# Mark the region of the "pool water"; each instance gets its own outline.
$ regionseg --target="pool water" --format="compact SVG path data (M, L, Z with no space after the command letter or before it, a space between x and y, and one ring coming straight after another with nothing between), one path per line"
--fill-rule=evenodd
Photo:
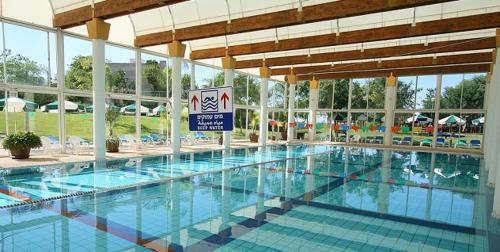
M4 172L0 193L0 227L2 251L220 251L480 251L488 251L483 172L481 166L482 158L478 156L312 145L272 146L265 149L236 149L227 154L221 151L114 161L101 165L86 163L36 167Z

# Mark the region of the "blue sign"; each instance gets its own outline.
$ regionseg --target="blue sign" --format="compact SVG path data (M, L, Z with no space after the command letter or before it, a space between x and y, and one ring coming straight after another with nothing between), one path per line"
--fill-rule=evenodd
M189 131L233 131L233 87L221 87L219 88L192 90L189 91Z

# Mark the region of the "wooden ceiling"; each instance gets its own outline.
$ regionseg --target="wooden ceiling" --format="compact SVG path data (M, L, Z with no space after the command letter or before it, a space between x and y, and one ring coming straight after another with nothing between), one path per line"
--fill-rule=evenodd
M378 48L359 50L344 51L306 55L287 56L283 57L266 58L265 63L267 67L315 63L334 62L350 60L375 59L390 57L416 55L453 52L487 49L493 49L496 45L496 41L495 37L486 37L488 38L456 40L439 42L417 44ZM236 62L235 68L238 69L258 67L262 66L262 59L255 59L253 60L241 60Z
M94 8L92 9L91 5L84 6L76 9L60 13L54 15L53 22L53 26L66 29L80 25L85 24L85 22L91 20L93 17L98 18L107 19L127 15L133 13L157 8L159 7L187 1L188 0L106 0L94 4Z
M455 32L461 32L500 27L500 12L492 13L430 21L416 23L415 26L408 24L390 26L378 28L351 31L340 33L339 37L335 33L282 40L277 43L273 41L239 45L234 46L214 48L200 50L196 50L191 53L191 59L195 60L211 58L222 57L227 53L233 56L281 51L320 47L342 45L405 38L432 35Z
M482 37L446 41L353 50L266 58L265 65L272 67L284 67L273 69L273 75L284 75L290 73L290 66L303 64L324 63L329 64L293 68L301 80L310 79L314 73L317 79L326 78L356 78L386 76L392 71L396 75L407 75L488 71L492 60L491 53L466 52L471 51L496 48L496 37ZM137 36L134 42L137 47L144 47L169 43L175 40L186 41L284 27L384 12L455 1L457 0L374 0L368 1L340 0L331 2L275 12L223 21L199 25ZM195 50L191 52L190 58L194 60L223 57L227 54L237 56L261 54L273 52L328 47L353 44L363 45L363 43L452 33L495 28L500 27L500 12L481 14L419 22L411 24L391 25L377 28L367 29L300 37L275 41L269 41ZM83 24L94 17L107 19L187 1L187 0L108 0L95 3L94 9L90 5L55 15L53 21L54 27L69 28ZM239 69L260 67L263 63L262 59L238 60L235 67ZM433 57L428 56L409 59L391 59L391 57L424 55L454 52L463 52L462 54ZM360 63L336 64L333 68L330 62L368 60Z
M200 39L240 33L303 24L349 17L401 9L416 7L424 5L454 1L456 0L399 0L395 1L385 0L356 1L348 0L343 0L304 7L300 13L297 9L292 9L252 16L234 19L230 23L223 21L195 26L167 31L138 36L135 41L135 46L142 47L170 43L174 38L175 32L175 40L182 41Z

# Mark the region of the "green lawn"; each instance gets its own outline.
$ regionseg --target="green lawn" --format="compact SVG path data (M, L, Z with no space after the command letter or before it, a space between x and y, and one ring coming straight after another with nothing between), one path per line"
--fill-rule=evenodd
M59 128L58 118L58 114L54 113L39 112L24 113L9 113L9 133L15 130L20 131L25 131L25 122L29 121L30 130L41 136L46 136L51 135L57 137ZM66 137L73 136L79 136L88 140L92 139L92 113L83 113L73 114L67 113L65 116L65 129ZM141 116L141 134L147 134L156 133L161 135L165 135L170 132L170 121L164 118ZM135 135L135 116L131 115L122 115L113 130L115 135L130 134ZM236 128L233 132L234 139L246 139L251 130L242 129ZM194 135L188 129L188 124L187 119L183 118L180 125L181 135ZM5 133L5 113L0 111L0 133ZM214 136L220 136L221 132L216 132ZM211 133L207 132L206 135L212 137Z

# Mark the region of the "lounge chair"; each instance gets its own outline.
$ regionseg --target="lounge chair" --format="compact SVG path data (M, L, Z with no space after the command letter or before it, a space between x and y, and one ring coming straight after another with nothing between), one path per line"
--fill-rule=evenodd
M70 149L71 149L73 154L82 152L86 152L86 153L90 152L91 147L92 147L88 141L81 138L82 137L76 136L70 136L68 139Z
M479 149L481 148L481 144L480 140L476 139L472 139L470 142L470 143L469 147L472 148Z
M440 137L436 139L436 147L445 147L446 145L445 139Z
M167 140L158 134L154 133L153 133L151 134L150 135L151 139L153 142L154 143L160 144L164 144L166 141Z
M372 141L372 143L381 144L383 144L383 141L384 137L382 136L375 136L375 137Z
M150 135L146 135L145 134L141 135L141 142L144 144L153 144L153 140Z
M186 143L188 145L193 145L193 141L194 142L192 137L190 136L192 135L184 135L186 136L181 136L180 139L181 143Z
M404 137L403 140L401 140L400 144L403 145L409 145L411 146L413 144L412 137Z
M455 143L454 147L457 148L464 148L468 146L467 141L462 139L460 139Z
M46 136L42 136L41 139L42 145L42 149L45 154L51 154L59 152L60 148L60 146L58 143L54 143L54 141L50 139L50 138Z
M366 136L365 143L373 143L374 139L374 137L372 136L368 136L367 138Z
M426 138L428 139L424 139L420 142L420 146L426 146L431 147L432 145L432 141L433 143L432 139Z
M206 133L202 132L199 131L195 133L194 137L195 139L193 140L197 141L201 141L206 142L211 140L212 139L204 134Z
M401 138L399 137L393 137L393 144L400 144L401 140Z
M359 143L361 139L361 136L359 135L355 135L350 139L350 143L351 142Z
M131 147L139 143L143 143L142 140L139 140L137 139L131 135L129 134L125 134L127 135L120 135L119 138L120 142L120 146L127 147Z

